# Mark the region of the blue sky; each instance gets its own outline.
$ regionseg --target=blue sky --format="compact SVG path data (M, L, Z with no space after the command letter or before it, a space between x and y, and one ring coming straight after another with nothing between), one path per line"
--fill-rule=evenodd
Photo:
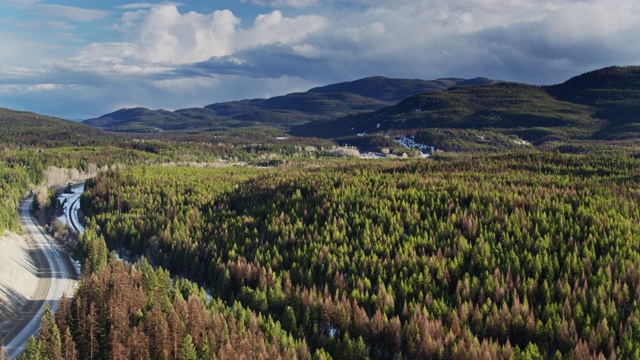
M207 105L216 102L279 95L322 85L376 75L426 79L485 76L490 78L539 84L557 83L586 71L611 65L640 65L640 6L637 0L231 0L166 1L3 0L0 4L0 107L29 111L71 119L91 118L126 107L175 109Z

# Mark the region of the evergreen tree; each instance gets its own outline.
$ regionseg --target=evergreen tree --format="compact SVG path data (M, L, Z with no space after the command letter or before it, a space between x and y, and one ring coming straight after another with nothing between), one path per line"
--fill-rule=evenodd
M216 356L214 352L211 348L209 344L209 341L207 336L205 336L199 349L198 350L197 354L197 358L201 360L216 360Z
M286 306L283 317L282 324L283 329L290 332L295 334L296 333L297 325L296 317L293 308L290 306Z
M37 340L32 335L27 341L25 348L25 351L18 357L22 360L42 360L46 359L42 356L42 344Z
M314 360L331 360L333 359L331 355L324 350L323 348L318 348L314 354L313 359Z
M61 336L50 308L49 303L46 303L44 312L41 321L41 325L39 333L39 340L42 344L41 352L44 359L58 360L62 360L62 345Z
M184 338L180 347L178 355L178 360L198 360L198 354L195 345L193 344L193 340L190 334L187 334Z
M65 330L62 340L62 358L66 360L72 359L76 359L77 357L76 345L73 339L70 329L67 327Z

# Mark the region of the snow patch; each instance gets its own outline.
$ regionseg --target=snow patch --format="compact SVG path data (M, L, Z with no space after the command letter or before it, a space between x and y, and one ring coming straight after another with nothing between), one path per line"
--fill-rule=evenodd
M421 151L423 158L429 157L429 154L434 151L434 147L429 145L421 144L416 142L414 136L410 135L411 136L405 136L393 139L398 143L406 148L417 149Z
M531 146L531 143L527 141L520 139L514 139L513 142L514 143L518 145L527 146Z
M361 159L381 159L385 157L377 153L371 152L364 152L366 153L362 153L360 156Z

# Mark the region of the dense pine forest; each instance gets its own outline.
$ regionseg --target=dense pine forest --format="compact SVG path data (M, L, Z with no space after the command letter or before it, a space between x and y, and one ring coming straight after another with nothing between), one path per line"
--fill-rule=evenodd
M257 341L250 358L276 349L283 357L352 358L635 358L640 356L640 288L638 235L640 231L638 160L623 155L581 156L552 153L524 153L431 161L331 161L293 165L276 169L238 168L211 169L143 167L107 172L88 182L82 199L89 226L77 249L89 270L73 303L57 319L61 335L68 329L79 358L117 358L124 347L158 358L178 358L181 346L209 351L224 359L232 335L220 336L216 326L238 329L238 341ZM157 338L151 319L169 327L174 346L161 356L149 341ZM127 259L142 256L159 269L153 274L145 260L133 267L108 261L104 243ZM200 327L189 325L189 311L178 310L191 303L213 319ZM172 288L166 272L194 281L209 290L210 301L190 282L179 280ZM102 340L92 349L91 335Z
M134 267L114 260L97 272L83 277L82 283L73 300L62 300L54 317L48 310L44 314L38 341L30 339L21 357L25 359L236 359L312 359L304 340L297 340L287 333L270 317L261 316L237 303L229 307L219 300L209 300L202 289L187 281L172 281L168 272L161 269L155 270L146 262L140 262Z
M19 201L25 198L31 190L39 190L44 192L45 197L36 197L36 206L41 207L50 206L46 192L48 188L39 186L47 182L46 173L53 168L69 173L96 173L102 169L113 167L124 167L142 163L151 163L158 164L166 160L160 155L134 149L125 149L113 146L85 147L74 147L68 146L48 149L36 148L4 148L0 154L0 198L5 199L0 205L0 230L20 231L17 208Z

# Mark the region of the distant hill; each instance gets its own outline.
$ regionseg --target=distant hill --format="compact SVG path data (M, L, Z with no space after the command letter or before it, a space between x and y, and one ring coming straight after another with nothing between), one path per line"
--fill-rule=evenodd
M444 78L431 81L372 77L314 88L302 93L296 93L265 99L252 99L212 104L205 107L172 111L140 109L124 109L84 123L111 131L203 134L249 134L258 139L261 134L287 134L293 136L321 138L372 150L392 147L394 138L410 136L413 141L437 148L462 151L489 151L529 146L560 147L564 149L584 149L596 143L613 142L631 147L640 146L640 66L602 68L574 77L561 84L541 86L502 82L480 77L472 79Z
M229 117L237 120L254 121L259 121L276 125L293 125L318 119L333 118L360 111L370 111L390 104L370 98L351 93L333 93L321 94L306 92L304 93L296 93L265 99L256 99L213 104L204 107L213 111L216 115Z
M170 131L178 131L190 129L196 131L201 131L211 126L218 120L212 112L205 109L200 109L194 110L186 109L181 111L153 110L142 108L131 108L118 110L112 113L104 115L98 118L84 121L84 124L95 127L117 132L148 133Z
M441 91L453 86L466 85L484 85L494 83L497 81L485 78L465 79L440 79L431 81L403 79L392 79L378 76L366 78L350 82L346 82L320 87L314 88L308 91L310 93L329 94L334 93L351 93L385 102L397 103L411 96L418 94Z
M633 138L637 138L640 134L640 66L629 66L625 67L609 67L589 72L575 77L559 85L545 87L546 92L559 99L589 106L595 109L594 116L608 121L608 125L594 137L607 140L617 140Z
M609 67L589 72L572 78L561 84L541 87L522 84L481 82L480 86L451 87L439 92L422 94L410 97L396 105L381 109L374 112L343 117L329 121L310 122L293 128L290 133L300 136L314 136L335 139L344 144L357 144L386 143L375 136L410 136L417 142L443 149L456 150L492 150L516 147L528 144L557 147L570 151L602 146L606 142L614 141L616 145L640 146L640 66ZM470 82L461 82L454 79L455 83L469 85Z
M538 142L551 139L588 138L603 127L604 123L592 117L593 109L587 106L560 101L552 97L541 88L529 85L513 83L497 83L492 85L455 87L440 92L423 94L410 97L396 105L384 108L372 113L349 116L329 121L308 123L292 129L293 134L301 136L314 136L335 138L378 133L413 134L424 129L465 129L484 130L517 136L527 141Z
M30 112L18 111L2 108L0 108L0 143L7 145L35 146L42 147L67 146L81 146L100 145L113 140L113 137L84 124L52 117L37 114Z
M83 122L88 125L112 131L138 133L182 132L195 133L206 131L224 131L232 128L251 127L272 127L283 130L313 121L328 120L356 113L369 112L388 106L393 105L409 96L423 93L440 91L452 86L471 84L488 84L496 82L487 78L464 79L440 79L432 81L404 79L393 79L382 77L373 77L315 88L306 92L289 94L265 99L252 99L211 104L201 108L195 108L172 111L162 110L151 110L143 108L123 109Z

